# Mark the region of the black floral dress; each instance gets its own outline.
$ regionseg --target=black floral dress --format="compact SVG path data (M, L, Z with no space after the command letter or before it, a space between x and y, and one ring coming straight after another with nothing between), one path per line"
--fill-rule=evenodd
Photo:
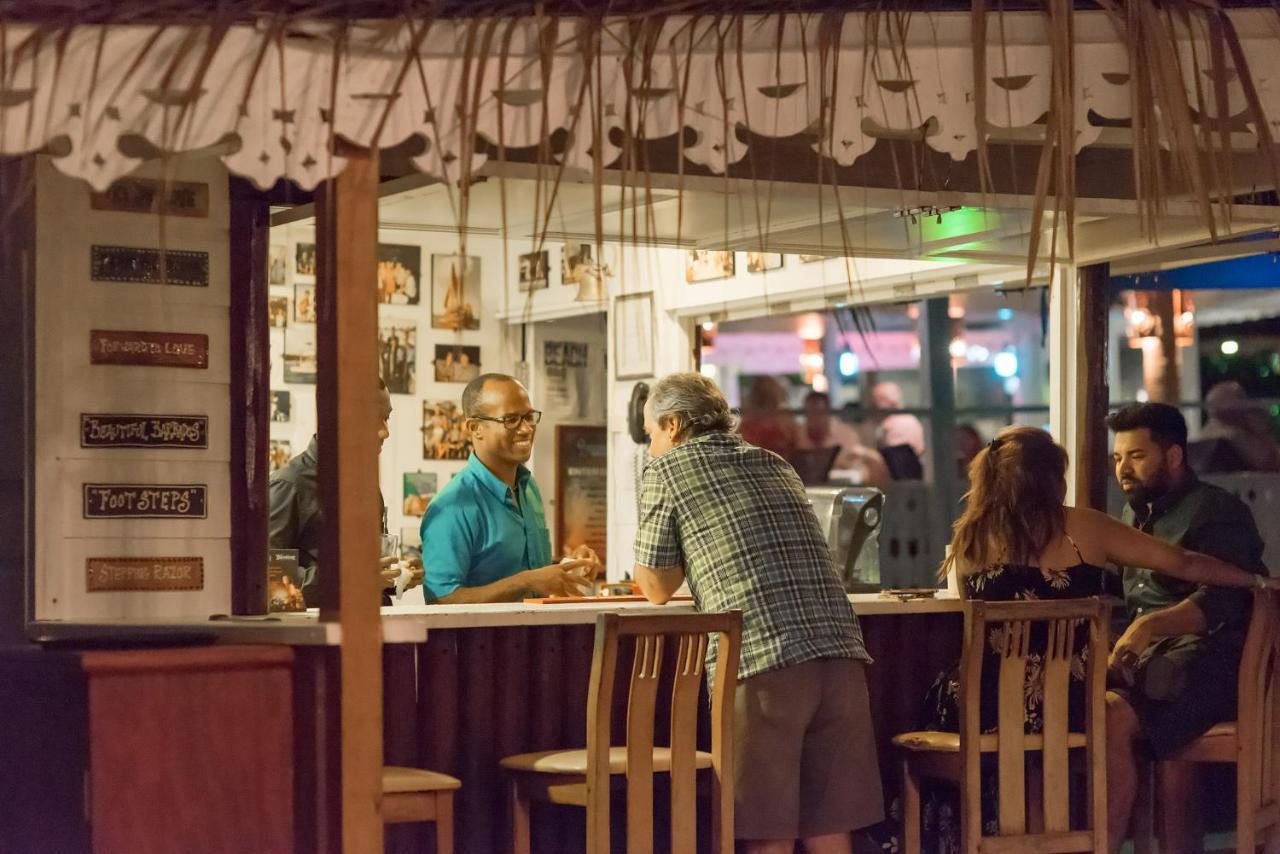
M1083 562L1060 570L1018 565L998 565L964 577L967 599L997 601L1083 598L1103 594L1105 569ZM959 803L956 788L943 782L928 781L922 788L923 850L930 852L959 852ZM958 663L938 677L927 694L925 704L926 730L959 731ZM1030 638L1025 695L1026 732L1034 733L1043 731L1043 653L1047 642L1043 626ZM981 726L984 733L997 728L1000 630L993 628L982 674ZM1070 670L1069 701L1070 726L1075 729L1084 727L1084 697L1088 632L1077 632ZM983 821L985 834L997 834L997 783L994 768L983 773Z

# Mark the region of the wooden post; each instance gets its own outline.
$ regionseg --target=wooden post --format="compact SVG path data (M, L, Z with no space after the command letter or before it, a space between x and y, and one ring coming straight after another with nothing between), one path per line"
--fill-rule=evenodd
M943 559L944 545L951 541L951 525L959 514L960 485L957 475L954 452L955 410L955 383L949 348L952 324L949 315L949 299L945 297L923 300L920 325L921 355L920 372L926 393L925 400L930 412L927 426L926 449L931 463L929 476L932 482L929 516L933 535L928 541L939 546L939 553L926 553L918 563L918 572L906 583L919 586L929 586L935 583L935 568Z
M317 211L318 285L318 382L317 395L319 475L325 524L320 556L319 601L322 620L339 622L341 629L339 676L340 691L342 852L382 852L383 830L380 814L383 744L379 550L381 507L378 480L377 296L370 284L376 265L378 165L377 151L346 150L347 167L321 189Z
M1090 508L1105 512L1107 508L1107 490L1111 472L1111 453L1105 421L1109 406L1108 360L1110 347L1107 291L1110 275L1109 264L1104 263L1079 267L1077 279L1080 290L1080 333L1084 344L1080 368L1084 373L1084 401L1082 409L1083 426L1080 432L1079 459L1076 469L1077 485L1077 500Z
M32 450L34 444L35 370L34 362L36 203L36 155L0 158L0 367L0 435L0 645L26 642L26 622L34 616L34 525L28 497L34 493Z
M1066 504L1105 509L1109 458L1105 420L1109 398L1107 378L1107 313L1106 290L1109 274L1109 265L1100 264L1077 268L1072 265L1059 265L1050 297L1050 423L1054 438L1069 452Z
M232 539L232 614L262 614L267 612L268 472L270 374L267 263L270 213L266 194L254 189L248 181L233 177L230 181L230 271L232 283L230 309L230 377L231 413L245 413L242 427L231 431L231 471L244 474L231 479L231 516L235 533Z

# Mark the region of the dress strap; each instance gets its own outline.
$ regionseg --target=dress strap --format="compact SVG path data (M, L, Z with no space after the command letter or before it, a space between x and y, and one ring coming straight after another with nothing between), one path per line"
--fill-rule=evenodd
M1064 535L1075 551L1081 564L1086 563L1081 552L1074 540L1069 534L1064 531Z

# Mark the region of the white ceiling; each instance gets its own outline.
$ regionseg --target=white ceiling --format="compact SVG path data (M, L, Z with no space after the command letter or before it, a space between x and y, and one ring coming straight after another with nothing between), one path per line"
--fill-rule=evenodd
M614 182L596 191L590 182L562 180L557 188L551 169L538 181L531 167L508 167L508 172L525 173L502 180L490 173L471 189L467 224L471 233L507 234L514 240L542 233L551 241L594 240L598 205L603 239L689 247L912 259L958 260L1026 269L1032 211L1028 198L904 192L843 187L838 197L831 187L691 176L684 181L682 200L675 176L654 176L648 189L633 173L625 189ZM1075 257L1080 264L1129 259L1128 266L1152 264L1184 247L1206 243L1211 237L1191 203L1171 200L1154 236L1146 235L1133 202L1081 199L1076 202ZM458 194L417 174L385 183L379 218L384 226L414 230L454 232L460 219ZM1219 237L1274 229L1275 208L1234 206L1231 226L1222 228ZM1051 211L1045 216L1040 259L1046 263L1053 239ZM959 207L937 215L910 212L923 206L944 204ZM1068 256L1065 224L1057 234L1058 259Z

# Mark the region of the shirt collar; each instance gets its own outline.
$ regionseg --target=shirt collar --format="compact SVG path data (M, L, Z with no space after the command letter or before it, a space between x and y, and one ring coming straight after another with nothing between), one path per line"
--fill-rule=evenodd
M479 458L476 454L472 453L468 461L467 469L479 483L499 500L505 500L511 490L508 484L495 475ZM531 475L527 467L521 464L517 466L516 487L522 491L526 486Z
M1185 468L1183 477L1165 493L1151 502L1149 512L1145 502L1131 503L1136 517L1141 523L1163 516L1179 503L1198 485L1198 476L1189 468Z
M318 465L318 437L313 435L307 447L303 453L304 461L313 468Z

